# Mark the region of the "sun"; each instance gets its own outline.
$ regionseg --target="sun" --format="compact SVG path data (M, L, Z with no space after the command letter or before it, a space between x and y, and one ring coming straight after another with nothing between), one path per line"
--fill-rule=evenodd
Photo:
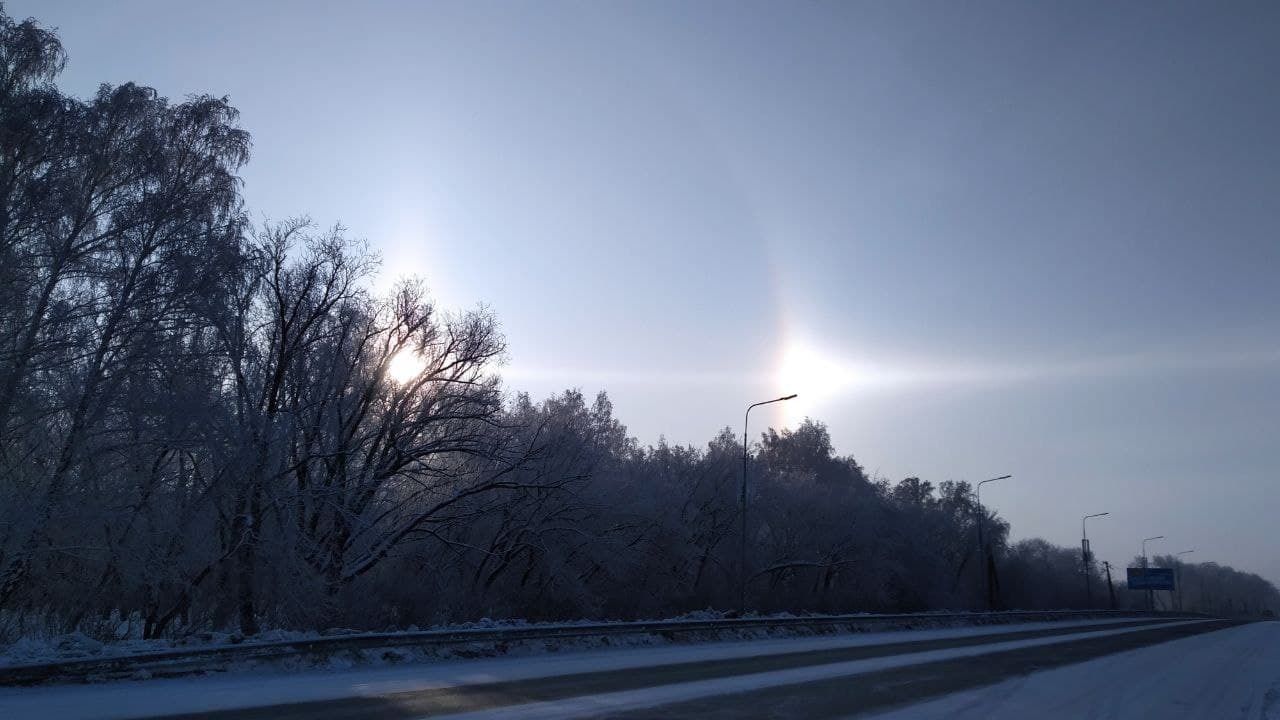
M806 417L872 393L899 392L946 380L954 375L934 368L891 363L819 349L815 344L791 343L781 355L776 371L775 390L784 395L795 393L798 399L781 404L780 410L788 427L795 427Z
M807 415L811 415L823 398L829 399L845 390L851 382L849 369L836 359L805 345L792 345L783 353L777 377L779 391L789 394L794 393L798 395L797 400L788 402L782 410L785 414L785 421L788 426L798 425Z
M402 350L392 357L387 367L387 374L395 383L404 384L417 377L425 368L425 362L419 354L408 350Z
M912 375L877 362L859 358L851 358L835 352L825 351L806 343L791 343L782 354L776 372L776 390L782 394L797 394L797 399L785 403L779 408L788 427L797 426L805 417L830 408L835 404L848 401L853 394L887 390L912 381Z

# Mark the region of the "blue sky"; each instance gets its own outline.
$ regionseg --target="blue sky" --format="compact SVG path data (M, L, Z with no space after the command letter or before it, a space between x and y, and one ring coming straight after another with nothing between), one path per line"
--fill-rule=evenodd
M339 221L384 253L386 274L421 273L447 307L487 304L499 315L510 346L509 385L540 396L567 387L609 391L619 416L639 439L702 444L757 399L801 392L784 410L756 415L757 429L811 415L828 423L837 448L886 478L975 479L1012 472L1016 478L984 489L984 499L1013 523L1014 533L1075 545L1082 514L1111 511L1090 525L1094 549L1122 564L1149 534L1169 537L1156 551L1197 550L1193 558L1234 564L1280 580L1274 530L1280 505L1280 131L1280 7L1265 3L663 3L10 2L7 11L58 27L71 55L63 86L86 95L100 82L140 81L175 99L200 91L229 95L255 139L244 191L254 215L277 218L306 212L323 225Z

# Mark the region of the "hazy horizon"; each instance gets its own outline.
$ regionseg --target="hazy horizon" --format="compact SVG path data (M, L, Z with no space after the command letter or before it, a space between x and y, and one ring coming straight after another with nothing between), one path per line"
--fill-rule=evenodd
M70 56L59 85L84 97L101 82L137 81L175 99L194 93L227 94L255 141L243 192L254 217L309 215L322 225L340 222L384 254L387 274L420 273L447 308L489 305L500 320L509 345L508 387L541 396L570 387L609 392L617 415L640 441L703 445L726 425L739 432L747 404L795 391L798 400L752 417L752 434L812 417L827 424L837 449L886 479L979 480L1012 472L1014 479L985 486L982 500L1012 523L1012 534L1078 547L1081 516L1110 511L1088 527L1095 553L1121 566L1139 552L1142 537L1164 535L1152 555L1195 549L1188 561L1220 561L1280 582L1272 530L1279 505L1280 332L1280 101L1271 85L1280 71L1280 7L1241 3L1229 11L1198 4L988 4L990 13L943 3L547 3L194 5L9 1L7 12L57 28Z

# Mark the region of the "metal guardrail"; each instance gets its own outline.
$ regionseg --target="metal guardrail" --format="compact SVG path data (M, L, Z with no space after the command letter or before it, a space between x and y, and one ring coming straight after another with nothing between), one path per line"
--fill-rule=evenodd
M373 633L171 650L98 658L71 659L57 662L0 667L0 685L28 685L52 682L71 682L149 676L177 676L226 669L231 663L266 662L287 659L325 658L338 653L400 648L447 648L464 644L491 643L496 653L505 650L505 646L533 640L599 638L606 645L610 637L651 635L674 641L682 637L693 639L705 634L803 627L818 632L846 631L851 632L889 628L898 629L944 625L990 625L1026 622L1133 617L1157 619L1196 616L1192 612L1098 611L1021 611L980 613L859 614L838 616L649 621L497 628L449 629L394 633Z

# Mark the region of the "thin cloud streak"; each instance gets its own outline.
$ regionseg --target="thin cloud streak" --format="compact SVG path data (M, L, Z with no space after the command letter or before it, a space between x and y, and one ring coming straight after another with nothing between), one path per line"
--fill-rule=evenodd
M805 350L787 354L778 370L756 373L646 369L593 370L514 365L503 371L504 380L515 387L527 383L572 387L587 385L608 387L621 386L723 387L775 384L789 391L800 385L821 385L824 394L864 391L914 390L941 387L985 386L1027 383L1103 379L1138 375L1242 371L1280 368L1280 350L1201 352L1157 351L1065 360L1026 360L1014 362L961 359L951 361L843 360L839 356Z

